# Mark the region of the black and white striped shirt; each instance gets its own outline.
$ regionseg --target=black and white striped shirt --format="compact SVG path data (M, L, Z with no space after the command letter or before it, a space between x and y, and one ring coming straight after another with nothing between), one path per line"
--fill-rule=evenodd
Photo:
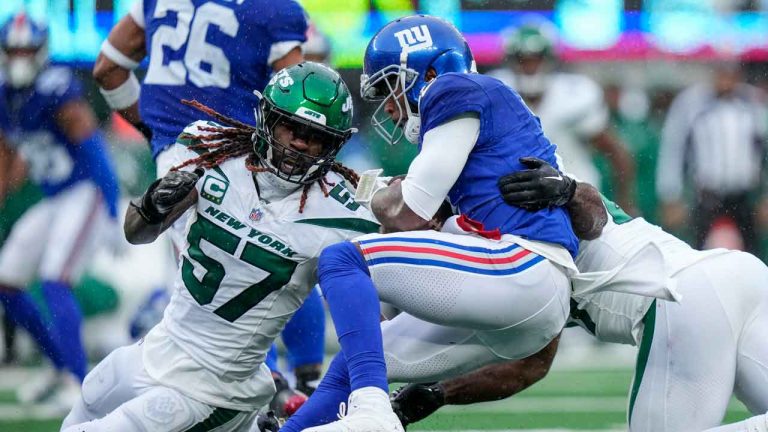
M695 188L724 194L739 193L754 189L759 186L766 153L766 130L768 126L768 113L764 96L757 88L743 83L731 96L718 97L710 85L697 85L683 91L674 101L667 115L663 129L657 172L657 193L662 202L678 201L682 197L685 174L690 174Z

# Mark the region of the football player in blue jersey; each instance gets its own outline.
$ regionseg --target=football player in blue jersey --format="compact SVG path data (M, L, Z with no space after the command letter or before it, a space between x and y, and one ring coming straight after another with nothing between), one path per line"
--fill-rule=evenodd
M543 135L539 122L513 90L496 79L475 73L472 54L464 38L451 24L434 17L420 15L401 18L384 26L371 40L365 54L361 91L364 98L380 102L371 123L391 144L403 137L420 148L405 178L384 182L371 172L362 175L355 199L371 208L387 234L373 234L326 248L319 260L318 275L335 324L342 352L336 356L320 385L308 402L282 427L287 431L397 431L403 428L388 404L387 381L429 382L504 359L529 357L555 344L568 312L569 275L576 269L573 260L579 245L566 209L546 206L531 211L505 203L496 185L500 177L534 163L533 156L556 166L554 145ZM412 231L430 229L446 198L462 217L449 219L441 231ZM392 304L405 312L380 326L379 300ZM563 184L567 198L574 195L576 183L558 175L551 180ZM319 426L335 419L334 407L348 401L340 420Z
M67 68L49 66L47 53L48 33L43 25L33 22L23 13L19 13L0 27L0 62L3 74L0 86L0 194L7 191L9 164L17 154L25 161L28 177L42 189L46 198L27 211L14 227L0 253L0 299L9 317L29 332L55 366L55 373L20 389L19 396L23 401L38 401L63 383L76 389L86 374L87 361L80 334L82 316L71 290L98 244L106 238L119 241L119 228L116 223L119 191L116 176L94 114L84 98L80 83ZM38 308L24 288L38 277L42 282L42 288L50 315L50 326L44 322Z
M231 118L250 124L254 121L253 107L258 106L258 99L252 90L265 88L272 73L303 61L301 44L306 41L307 24L305 12L295 0L282 1L256 0L226 2L203 0L136 0L130 12L116 24L103 44L93 73L109 106L138 128L149 141L157 166L157 177L162 178L172 167L182 162L172 158L167 150L186 126L199 119L199 111L180 102L185 99L196 100ZM288 349L290 364L297 376L297 389L310 393L319 377L324 354L325 315L319 292L314 291L286 328L283 339ZM186 219L182 218L168 231L176 253L182 238ZM149 60L146 76L140 85L133 71L146 56ZM268 366L277 371L277 353L273 349Z

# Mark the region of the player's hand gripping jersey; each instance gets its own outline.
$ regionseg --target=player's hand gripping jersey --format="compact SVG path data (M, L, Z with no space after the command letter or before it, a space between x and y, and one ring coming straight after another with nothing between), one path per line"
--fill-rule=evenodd
M258 191L251 172L244 168L245 157L229 160L204 175L197 183L199 202L190 210L187 234L181 257L181 278L176 281L172 297L162 322L147 335L144 353L147 372L159 382L212 405L250 411L267 402L271 394L263 389L272 385L272 377L263 362L270 345L316 283L317 256L326 246L377 230L378 226L368 211L354 202L341 177L329 172L326 177L336 185L329 189L329 198L320 193L309 193L303 213L298 213L302 193L300 188L286 197L270 201L269 196L275 194L273 183L260 181ZM180 163L197 155L185 147L192 139L176 144L171 150ZM207 126L206 122L197 122L188 127L182 137L189 139L199 134L198 125ZM273 176L261 174L260 179Z
M152 144L153 157L174 143L176 137L186 126L199 118L199 111L179 103L183 99L195 99L225 115L244 122L252 122L253 108L259 104L252 90L265 88L272 72L270 64L306 40L306 17L301 7L294 0L282 1L256 0L219 2L207 0L138 0L130 14L135 22L145 28L147 53L150 59L141 90L140 105L141 118L153 131Z

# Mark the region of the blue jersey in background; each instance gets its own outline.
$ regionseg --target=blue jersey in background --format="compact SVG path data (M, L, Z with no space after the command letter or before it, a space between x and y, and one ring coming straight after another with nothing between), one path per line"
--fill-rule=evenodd
M49 67L42 71L32 86L21 89L15 89L4 83L0 83L0 127L7 144L18 151L26 162L28 175L31 181L39 185L46 196L53 196L82 180L91 179L99 186L109 183L106 187L115 189L115 194L105 194L109 200L116 200L116 176L102 140L87 140L81 143L74 143L66 136L57 122L57 114L67 103L83 99L81 83L76 79L70 69L62 67Z
M446 73L429 83L419 101L422 137L430 130L464 113L477 112L481 121L479 137L458 179L449 192L448 199L461 213L484 224L487 229L499 228L501 232L520 236L527 239L555 243L567 248L574 257L578 251L578 240L574 234L566 209L559 207L530 212L504 202L497 185L499 178L512 172L527 169L518 161L522 157L532 156L540 158L557 167L555 156L556 147L543 134L538 118L533 115L517 93L497 79L477 74Z
M304 10L294 0L218 0L190 0L182 2L165 0L143 0L143 7L147 52L150 59L146 77L143 82L140 100L140 111L143 120L153 131L151 146L154 157L173 143L185 126L201 118L203 114L194 108L180 104L181 99L195 99L225 115L249 124L255 124L254 111L259 101L252 91L262 91L266 86L272 71L267 59L274 43L292 41L305 42L307 26Z

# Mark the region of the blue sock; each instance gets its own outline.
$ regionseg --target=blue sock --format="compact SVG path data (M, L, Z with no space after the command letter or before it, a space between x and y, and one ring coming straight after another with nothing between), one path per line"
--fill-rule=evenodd
M281 373L278 366L278 354L275 343L273 343L265 358L265 363L269 369L273 372Z
M313 288L310 294L288 323L282 333L282 338L287 350L287 358L290 366L294 369L301 366L323 363L324 357L325 313L322 300L317 289Z
M355 244L347 241L327 247L320 255L318 267L319 282L329 306L339 342L349 371L350 385L353 391L364 387L373 386L381 388L384 392L388 392L380 320L381 315L378 295L368 272L367 266Z
M0 301L3 305L6 313L12 322L24 328L33 338L37 343L44 354L50 358L56 369L64 369L65 363L63 356L63 352L57 338L50 332L42 317L40 310L27 292L10 288L0 288Z
M42 282L42 289L51 317L51 325L59 339L59 344L62 348L63 357L66 367L70 371L82 381L86 375L87 361L84 347L82 342L81 331L82 316L78 305L68 283L47 280Z
M347 401L351 391L346 363L342 353L338 353L332 361L326 374L313 394L301 407L295 414L291 416L280 430L282 432L298 432L306 428L324 424L337 420L337 414L339 410L339 404Z

